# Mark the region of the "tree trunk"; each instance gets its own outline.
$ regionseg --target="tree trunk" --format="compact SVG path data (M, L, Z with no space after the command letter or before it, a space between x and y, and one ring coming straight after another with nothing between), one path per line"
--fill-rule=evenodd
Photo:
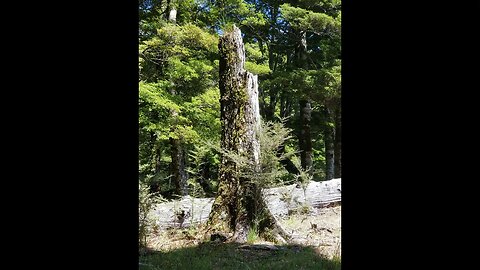
M211 185L209 184L209 180L211 177L211 171L210 173L211 163L207 161L203 162L200 166L200 176L198 180L198 182L202 188L205 193L206 197L212 197L214 193L213 192Z
M186 154L181 142L179 139L170 138L172 163L171 164L171 170L173 181L175 185L175 193L181 196L185 196L188 195L188 187L187 182L188 176L186 170Z
M188 186L187 182L188 176L186 170L186 164L188 156L180 139L170 138L171 152L172 163L171 164L171 172L172 176L175 186L175 193L181 196L185 196L188 195ZM167 0L166 15L169 21L175 24L176 20L175 0ZM178 115L178 112L172 110L172 115L175 119ZM173 95L177 94L175 90L171 89L171 94ZM171 130L173 130L177 127L173 126Z
M169 22L176 23L176 17L177 13L176 6L176 1L174 0L167 0L166 5L165 13L165 17Z
M310 126L311 122L311 103L307 100L300 100L300 134L299 139L301 154L301 162L302 168L308 172L311 176L313 173L313 168L312 149L311 130Z
M153 133L151 137L153 141L153 145L152 147L153 151L154 173L153 181L150 182L150 191L153 192L161 192L160 185L161 187L160 182L158 179L161 172L161 158L162 150L158 142L157 141L156 135L153 131L152 133Z
M324 111L325 117L324 132L325 154L326 168L325 172L326 174L325 180L329 180L334 178L334 148L335 128L333 125L333 119L331 111L329 108L325 108Z
M341 106L339 105L335 112L335 127L334 158L334 178L341 178L341 149L342 151L341 142L342 141L341 134Z
M303 169L307 171L309 175L313 175L313 167L312 148L311 131L310 127L311 121L311 104L309 98L304 98L299 101L300 109L300 131L299 144L301 152L301 164ZM307 49L306 32L304 31L299 33L301 38L297 50L297 66L301 68L306 70L308 69L307 56Z
M166 3L166 5L164 15L165 19L168 21L171 8L171 0L167 0Z
M269 93L270 98L269 105L265 111L266 121L274 121L275 119L275 113L277 101L277 91L272 88Z
M291 97L290 99L287 95L289 94L284 91L283 91L281 96L280 109L280 116L281 118L285 118L289 117L292 111L292 104Z
M168 20L173 23L177 22L176 21L177 10L176 10L173 6L169 12L168 19Z
M221 97L221 121L222 125L221 144L222 150L231 151L248 157L254 167L259 167L260 149L256 132L259 128L260 120L258 100L258 91L257 76L250 73L244 69L245 59L245 52L240 30L234 26L232 32L226 32L219 42L220 65L219 70L220 76L219 85ZM245 242L247 234L256 212L255 193L258 193L254 184L238 176L236 163L224 154L222 154L219 170L219 183L218 192L212 207L212 211L209 217L209 232L234 232L233 239L239 242Z

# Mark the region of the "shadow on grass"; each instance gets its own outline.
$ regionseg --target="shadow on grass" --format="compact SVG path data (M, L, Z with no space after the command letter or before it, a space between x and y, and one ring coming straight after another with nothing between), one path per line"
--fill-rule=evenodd
M301 246L277 246L280 250L268 250L248 249L238 248L242 245L235 243L221 243L207 242L197 246L178 249L166 252L152 251L140 256L139 260L140 264L139 269L142 270L165 269L193 269L197 270L208 269L220 270L237 269L304 269L329 270L341 270L341 264L340 259L329 259L322 256L318 255L314 248Z

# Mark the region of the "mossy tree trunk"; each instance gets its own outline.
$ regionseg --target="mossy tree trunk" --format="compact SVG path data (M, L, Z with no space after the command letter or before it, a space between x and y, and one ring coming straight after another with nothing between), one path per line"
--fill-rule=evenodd
M219 85L221 97L221 122L222 126L221 145L223 150L246 156L252 165L258 168L259 164L260 152L257 134L257 130L260 123L257 77L244 69L245 59L245 52L240 30L234 26L232 31L226 32L219 42L220 65L219 70L220 76ZM209 219L209 229L210 233L219 232L234 233L233 237L236 242L245 242L247 234L257 212L255 199L258 190L254 183L245 178L239 177L237 164L226 155L222 154L219 170L219 184L217 196L214 201Z

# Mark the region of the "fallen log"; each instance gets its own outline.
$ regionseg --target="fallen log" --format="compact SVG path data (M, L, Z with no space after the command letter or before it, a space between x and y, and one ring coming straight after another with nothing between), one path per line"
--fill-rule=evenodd
M312 181L307 185L305 189L297 185L291 185L267 189L263 190L263 198L270 210L271 214L278 217L288 215L294 212L301 211L307 207L320 208L336 202L341 202L341 178L340 178L327 181L319 182Z
M196 224L203 223L207 221L213 204L214 198L196 198L189 196L184 196L181 200L177 200L158 204L154 207L151 213L153 219L158 227L163 229L170 228L189 227Z
M319 208L327 206L332 203L336 203L341 202L341 178L326 181L320 182L311 181L305 188L303 188L294 184L290 185L266 189L262 190L262 197L270 213L274 218L277 226L284 238L288 238L278 222L276 218L311 208ZM154 207L151 214L157 226L162 229L171 228L180 228L198 225L207 221L210 213L214 198L195 198L188 196L184 196L181 200L177 200L159 204Z

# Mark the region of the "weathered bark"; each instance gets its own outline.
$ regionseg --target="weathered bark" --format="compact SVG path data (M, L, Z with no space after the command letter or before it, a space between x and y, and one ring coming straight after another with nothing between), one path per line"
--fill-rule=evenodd
M329 180L334 178L334 154L335 148L334 150L335 127L331 124L333 124L333 116L331 110L328 108L324 108L325 121L324 128L324 134L325 154L326 168L325 173L326 175L324 179Z
M310 101L306 100L300 100L300 134L299 139L301 154L301 162L302 168L308 172L311 176L313 173L313 167L312 150L311 129L310 124L311 126L311 106Z
M231 151L248 157L253 166L258 166L260 156L259 145L256 132L260 123L257 77L244 69L245 59L245 52L240 30L234 26L233 31L225 33L220 39L219 46L220 61L219 66L220 76L219 85L221 97L221 122L222 126L221 143L222 150ZM214 201L209 219L209 232L221 231L226 232L234 232L234 241L245 242L248 230L256 212L255 193L257 189L254 184L238 176L236 163L225 155L222 155L219 170L219 186L217 196Z
M342 148L341 143L342 140L341 135L341 109L339 105L335 112L335 132L334 153L334 178L341 178L341 152Z

